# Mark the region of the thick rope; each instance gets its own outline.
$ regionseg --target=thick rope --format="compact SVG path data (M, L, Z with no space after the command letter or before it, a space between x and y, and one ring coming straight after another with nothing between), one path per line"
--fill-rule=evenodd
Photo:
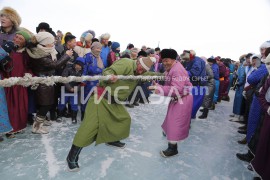
M40 84L44 84L48 86L52 86L56 83L60 83L77 82L89 81L102 80L108 80L112 77L110 75L106 76L83 76L79 77L75 76L64 77L60 76L56 76L38 77L33 77L30 73L26 73L24 77L13 77L1 80L0 81L0 87L10 87L16 85L20 85L26 87L35 85ZM131 76L133 75L127 76L119 75L117 76L118 80L163 80L165 76Z

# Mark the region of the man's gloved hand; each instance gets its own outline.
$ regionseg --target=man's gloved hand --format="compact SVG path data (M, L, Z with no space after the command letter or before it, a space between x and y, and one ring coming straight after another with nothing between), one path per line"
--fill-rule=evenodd
M15 45L12 41L8 41L4 43L3 42L2 48L8 53L9 53L13 50L17 49L17 45Z

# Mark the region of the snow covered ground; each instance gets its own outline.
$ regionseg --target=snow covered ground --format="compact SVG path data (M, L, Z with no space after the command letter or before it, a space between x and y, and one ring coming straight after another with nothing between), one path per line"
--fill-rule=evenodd
M237 159L235 154L239 152L247 152L247 148L243 145L240 145L236 142L244 137L236 132L240 124L228 121L232 108L234 92L231 92L231 102L223 102L218 104L215 111L210 111L209 116L207 120L201 120L197 119L192 121L189 137L178 145L179 155L171 158L164 158L160 156L159 151L167 148L167 141L162 135L160 127L166 114L167 107L166 103L160 104L141 105L133 109L128 109L132 117L132 121L130 137L124 140L127 144L126 148L122 150L107 146L103 144L96 146L92 145L82 150L79 161L81 169L78 173L72 173L67 171L65 159L71 146L74 135L79 125L72 125L68 118L65 123L60 124L54 123L48 135L35 135L30 133L30 127L27 128L25 133L17 135L15 139L6 139L0 145L0 179L5 180L13 180L22 179L26 180L49 179L83 179L91 179L96 180L100 179L119 180L173 180L180 179L203 180L220 180L252 179L254 174L246 168L248 164ZM150 100L154 102L157 96L153 95ZM198 112L197 116L202 113Z

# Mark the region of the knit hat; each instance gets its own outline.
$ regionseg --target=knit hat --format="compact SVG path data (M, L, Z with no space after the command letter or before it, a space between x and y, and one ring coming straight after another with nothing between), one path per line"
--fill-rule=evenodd
M117 42L113 42L111 46L111 48L113 51L120 47L120 44Z
M37 42L42 45L53 44L55 40L55 39L51 33L47 32L39 32L39 33L35 35Z
M102 39L108 39L106 40L110 39L110 34L108 33L104 33L106 34L102 34L100 37L100 41Z
M269 41L265 41L260 47L261 49L264 48L269 48L270 46L270 39Z
M0 15L6 15L11 21L14 25L16 29L18 28L21 23L21 18L17 12L17 11L10 7L5 7L0 11Z
M37 33L42 29L43 29L47 32L52 32L52 27L51 29L49 24L45 22L41 22L38 26L37 28L36 26L36 33Z
M172 59L176 59L177 57L177 52L173 49L164 49L160 52L161 58L161 59L168 58Z
M19 34L23 36L26 42L27 42L31 39L31 35L26 31L22 30L18 31L17 30L16 34Z
M149 71L151 67L153 64L153 59L152 59L149 57L143 57L139 59L139 61L143 68L147 71Z

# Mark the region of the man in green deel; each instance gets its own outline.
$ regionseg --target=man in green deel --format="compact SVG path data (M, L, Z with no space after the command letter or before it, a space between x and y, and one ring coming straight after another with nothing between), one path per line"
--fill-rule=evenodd
M82 148L88 146L96 140L96 145L103 143L107 143L109 145L121 148L125 148L125 143L120 142L120 140L127 138L130 132L131 117L123 105L123 104L116 102L125 101L128 96L129 96L136 86L138 82L137 80L118 80L116 75L140 75L148 71L154 63L148 56L135 61L125 58L117 60L109 67L103 71L103 75L113 75L109 80L100 82L95 95L90 97L86 109L84 119L79 128L74 138L72 147L66 159L70 171L78 171L79 169L78 160L80 152ZM101 100L97 103L96 99ZM104 95L103 98L99 96ZM109 91L105 90L109 89Z

